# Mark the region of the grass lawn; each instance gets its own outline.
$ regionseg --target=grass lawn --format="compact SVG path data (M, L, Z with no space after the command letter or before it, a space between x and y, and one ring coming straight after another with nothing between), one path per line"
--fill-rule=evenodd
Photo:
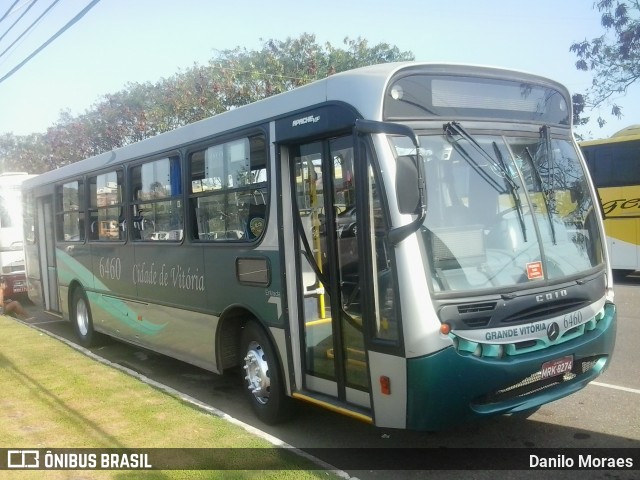
M93 360L53 338L0 314L0 448L20 449L97 448L242 448L242 454L251 455L251 448L257 453L277 447L222 419L202 411L123 373ZM235 479L271 478L284 479L325 479L339 478L302 458L286 456L285 460L274 454L270 470L166 470L162 471L118 470L80 470L0 471L0 478L51 479L194 479L198 478Z

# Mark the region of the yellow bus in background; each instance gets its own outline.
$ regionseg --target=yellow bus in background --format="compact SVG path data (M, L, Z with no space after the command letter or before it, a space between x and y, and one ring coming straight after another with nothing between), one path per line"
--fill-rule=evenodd
M640 269L640 125L633 125L614 134L610 138L583 142L580 145L599 195L605 217L605 227L612 268L621 274L627 274Z

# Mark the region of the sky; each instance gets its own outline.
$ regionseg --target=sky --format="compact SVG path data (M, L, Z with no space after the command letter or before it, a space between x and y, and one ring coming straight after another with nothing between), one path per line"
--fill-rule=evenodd
M266 39L283 40L306 33L314 34L318 42L329 42L335 47L343 46L344 37L366 39L370 45L384 42L413 53L418 61L480 64L521 70L549 77L564 84L573 93L584 92L592 82L591 74L575 69L576 56L569 51L571 43L601 36L600 15L590 0L487 0L438 0L325 0L319 1L289 0L260 1L174 0L100 0L87 14L7 79L0 81L0 134L11 132L16 135L44 132L58 120L62 111L77 115L84 113L104 95L122 90L128 82L155 82L198 64L203 65L219 51L239 47L258 51ZM38 1L0 42L0 79L59 30L92 0L60 0L35 27L12 47L8 48L16 39L54 0ZM608 121L603 129L594 122L575 131L587 139L604 138L627 126L640 122L640 84L635 84L625 96L619 96L614 99L624 109L621 121L609 114L612 106L606 105L591 114L592 118L602 115ZM33 0L19 0L9 16L0 23L1 37ZM0 18L8 10L15 0L0 0Z

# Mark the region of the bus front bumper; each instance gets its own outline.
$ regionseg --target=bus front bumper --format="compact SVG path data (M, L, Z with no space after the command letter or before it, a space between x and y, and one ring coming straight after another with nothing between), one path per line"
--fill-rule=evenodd
M597 323L596 328L573 340L538 351L499 359L477 357L469 353L459 352L451 347L428 356L407 360L408 382L407 429L441 431L463 421L494 415L523 412L534 409L544 404L564 397L581 389L603 372L610 362L615 342L617 315L615 305L606 304L604 317ZM570 374L562 375L548 379L540 378L543 363L568 356L573 357L573 368Z

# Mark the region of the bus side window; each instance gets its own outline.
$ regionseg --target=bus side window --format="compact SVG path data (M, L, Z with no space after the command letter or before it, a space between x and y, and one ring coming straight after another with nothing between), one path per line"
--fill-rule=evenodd
M172 156L150 161L133 167L131 171L131 181L134 194L131 207L132 221L132 236L133 240L152 241L182 241L184 227L183 222L180 159L176 156Z
M375 256L374 264L377 292L377 304L375 323L375 337L382 340L399 342L398 305L396 294L397 287L394 276L390 266L391 260L390 256L393 249L389 244L388 237L384 233L389 231L388 221L384 214L382 206L381 192L376 175L368 157L368 185L369 198L368 202L372 207L369 212L369 221L375 233L374 237L373 252Z
M58 240L68 242L79 242L84 241L85 230L84 215L85 215L84 194L84 184L82 180L75 180L58 186L56 197L56 212L57 224L56 231Z
M250 239L254 239L260 236L264 228L266 211L265 193L260 188L252 192L252 198L250 199L249 210L247 221L247 237Z
M88 229L88 239L91 241L98 240L98 222L97 199L97 177L88 177L89 189L89 198L88 221L89 222Z
M142 237L141 233L143 226L142 209L139 204L132 204L132 236L134 240L140 240ZM140 197L141 187L136 187L133 198L135 202L139 201Z
M122 170L117 170L100 174L89 178L89 221L88 232L89 240L96 241L120 241L124 240L124 234L122 228L122 199L123 177Z
M261 236L266 224L266 213L268 201L268 192L266 184L266 165L267 157L265 136L260 134L249 137L244 137L219 144L212 145L203 150L195 151L189 155L191 188L189 201L190 217L190 228L194 240L209 241L253 241Z

